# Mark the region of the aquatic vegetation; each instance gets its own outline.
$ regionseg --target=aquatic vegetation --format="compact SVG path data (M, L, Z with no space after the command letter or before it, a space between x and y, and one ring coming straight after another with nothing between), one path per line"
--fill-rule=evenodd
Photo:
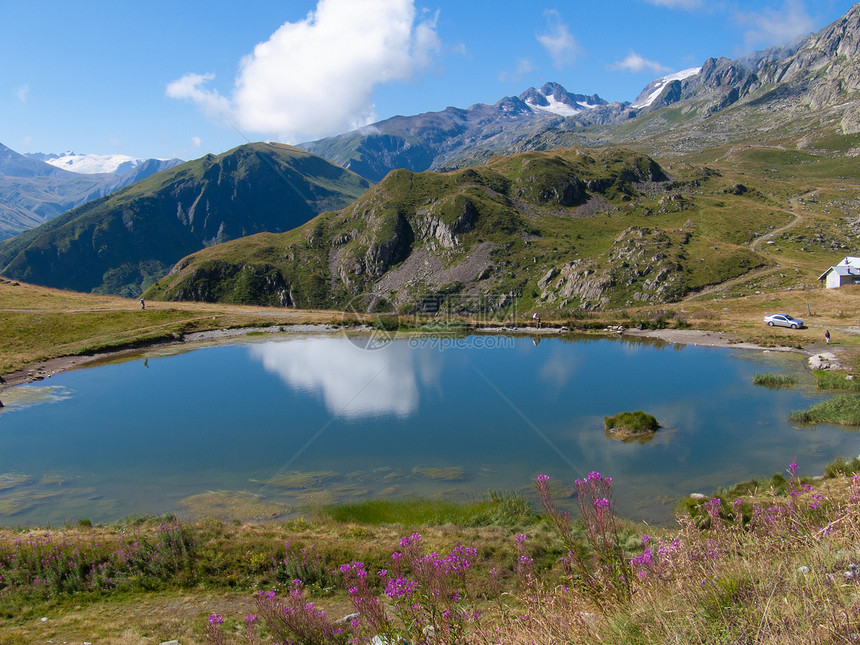
M779 374L773 373L756 373L753 378L753 383L758 386L760 386L777 389L782 388L791 387L795 385L797 381L796 377L792 375Z
M179 504L190 512L192 516L197 518L210 517L215 517L221 520L271 519L285 515L290 508L286 505L264 499L258 495L243 491L209 491L207 492L189 496L181 500Z
M801 424L821 424L830 423L851 426L860 426L860 397L849 394L838 394L829 399L817 403L805 410L795 410L789 414L789 421Z
M653 436L661 427L654 416L639 410L634 412L621 412L611 417L607 416L604 421L604 429L608 437L624 440L635 439Z
M26 483L30 481L30 477L26 475L13 473L4 473L0 475L0 491L12 488Z
M434 526L448 524L463 526L521 526L533 523L538 519L525 497L509 493L489 493L485 498L466 503L459 503L438 499L394 499L390 500L374 499L351 504L343 504L322 509L320 514L339 522L378 525L385 524L411 526Z
M279 474L264 483L268 485L281 488L294 489L305 489L314 488L326 482L340 478L340 473L332 471L288 471Z
M419 474L435 480L450 481L465 481L466 475L463 469L459 467L425 467L415 466L412 471L415 474Z

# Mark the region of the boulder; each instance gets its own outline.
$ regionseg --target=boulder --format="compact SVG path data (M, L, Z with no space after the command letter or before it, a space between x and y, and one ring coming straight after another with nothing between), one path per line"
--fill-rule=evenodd
M810 356L808 360L808 367L812 370L840 370L845 369L838 360L835 354L828 352L823 352L821 353Z

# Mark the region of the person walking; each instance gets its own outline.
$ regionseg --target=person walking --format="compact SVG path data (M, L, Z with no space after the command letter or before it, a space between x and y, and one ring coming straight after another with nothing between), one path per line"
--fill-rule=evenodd
M830 344L831 336L829 330L826 330L825 333L825 339L827 344Z
M140 301L141 309L145 309L145 302L144 298L141 298Z

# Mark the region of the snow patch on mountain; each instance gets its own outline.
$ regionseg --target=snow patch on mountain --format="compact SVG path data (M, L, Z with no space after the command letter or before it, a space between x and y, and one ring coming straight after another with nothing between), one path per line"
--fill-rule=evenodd
M134 158L126 155L112 154L77 154L73 152L69 152L59 155L45 155L41 158L44 162L68 171L84 174L124 174L134 169L147 160Z
M658 79L649 84L636 100L632 103L630 107L636 109L646 107L650 105L657 99L664 88L669 83L676 80L683 80L699 73L702 67L696 67L683 70L667 76Z
M546 96L546 98L548 105L540 105L530 99L526 100L526 102L531 108L553 113L562 116L572 116L582 111L558 100L553 96Z

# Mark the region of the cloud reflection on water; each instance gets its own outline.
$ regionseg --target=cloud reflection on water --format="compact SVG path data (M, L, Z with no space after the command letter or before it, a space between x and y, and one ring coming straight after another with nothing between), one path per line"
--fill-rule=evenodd
M260 360L266 370L276 374L290 387L304 391L321 393L329 413L353 419L366 417L392 415L406 418L415 411L419 402L419 392L413 361L414 354L405 343L393 343L373 351L364 351L344 338L312 338L269 343L251 345L250 356Z

